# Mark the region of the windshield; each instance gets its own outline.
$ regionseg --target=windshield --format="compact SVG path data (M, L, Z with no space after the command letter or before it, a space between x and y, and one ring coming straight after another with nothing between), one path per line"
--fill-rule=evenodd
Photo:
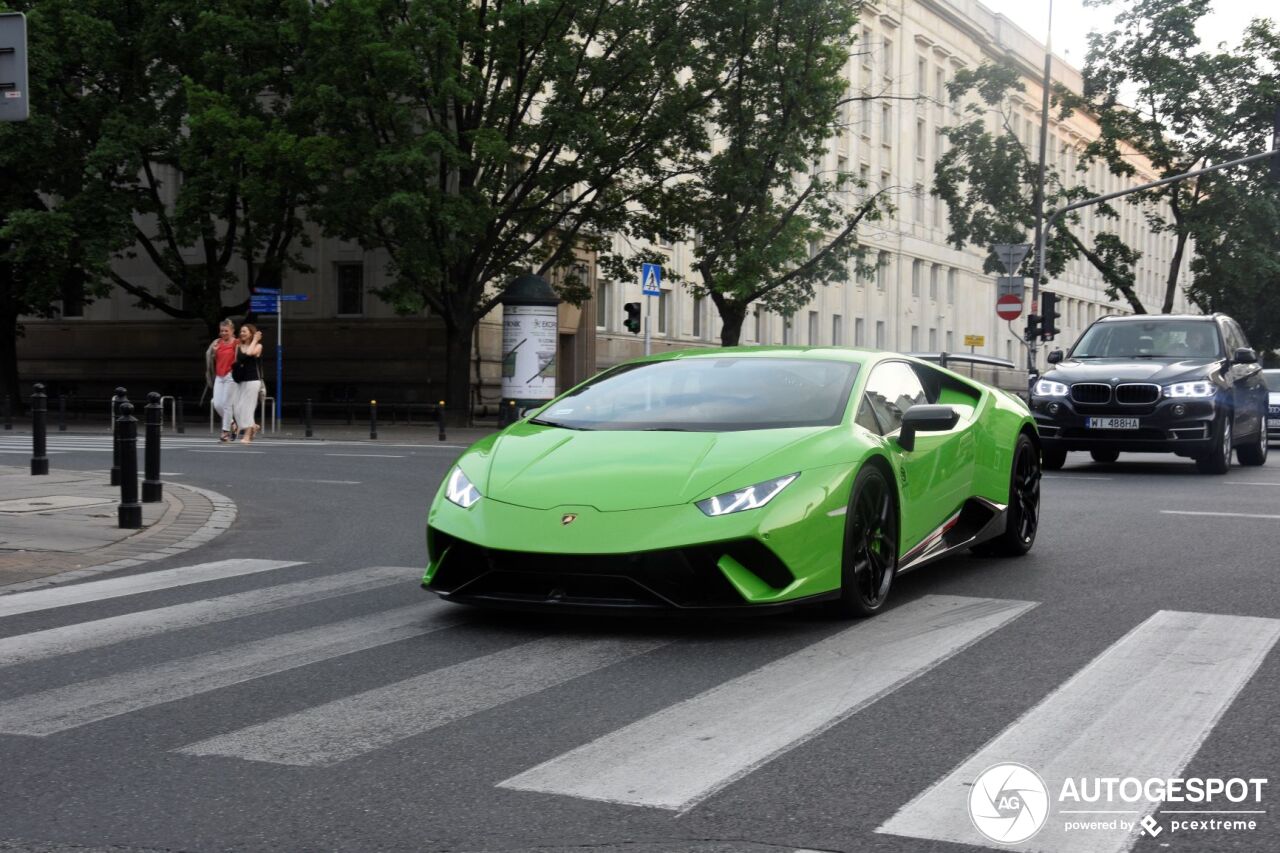
M1280 393L1280 369L1263 370L1263 375L1266 386L1270 392Z
M1149 322L1131 321L1095 324L1087 330L1071 351L1072 358L1221 358L1219 337L1212 321L1192 320L1153 320Z
M607 373L551 405L532 422L577 429L600 430L670 430L715 432L799 427L832 426L841 423L858 367L857 363L825 360L747 357L693 358L626 365Z

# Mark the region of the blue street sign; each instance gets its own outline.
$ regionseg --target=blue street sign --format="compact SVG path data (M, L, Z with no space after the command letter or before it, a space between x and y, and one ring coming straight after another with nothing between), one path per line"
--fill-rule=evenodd
M645 296L661 296L661 290L662 267L657 264L645 263L642 266L641 277L642 291Z
M310 297L305 294L284 294L279 296L280 301L307 301Z
M253 289L254 295L277 295L281 293L281 289L277 288L271 288L257 287Z
M253 313L262 314L272 314L277 313L277 300L273 297L269 297L261 299L253 298L250 303L250 309Z

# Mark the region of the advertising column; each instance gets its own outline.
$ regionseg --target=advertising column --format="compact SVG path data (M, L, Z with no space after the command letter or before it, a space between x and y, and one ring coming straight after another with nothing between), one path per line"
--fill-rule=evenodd
M527 274L516 279L503 295L502 392L504 403L514 401L521 416L553 399L556 393L556 369L558 357L558 306L561 300L547 281L539 276Z

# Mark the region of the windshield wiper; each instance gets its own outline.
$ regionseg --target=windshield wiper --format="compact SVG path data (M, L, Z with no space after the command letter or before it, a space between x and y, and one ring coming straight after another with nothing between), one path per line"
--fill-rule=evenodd
M531 418L528 423L558 428L581 431L590 431L590 427L573 426L557 422L550 421L538 418Z
M652 431L675 432L690 432L694 430L676 427L654 427L652 428L646 428L642 431Z

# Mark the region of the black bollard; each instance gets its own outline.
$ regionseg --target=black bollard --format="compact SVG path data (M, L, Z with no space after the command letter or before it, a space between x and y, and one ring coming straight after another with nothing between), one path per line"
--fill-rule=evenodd
M375 441L378 437L377 432L377 400L370 400L370 439Z
M119 410L121 403L127 400L127 393L124 387L116 387L111 406L111 415L112 431L113 439L113 457L110 475L110 486L117 486L121 485L120 473L121 467L118 437L118 422L120 414Z
M3 399L3 414L4 430L12 430L13 428L11 401L10 395L6 394Z
M142 527L142 507L138 500L137 459L136 453L137 435L137 420L132 416L133 406L126 398L119 406L120 416L117 421L116 431L121 465L120 476L121 499L118 508L118 527L128 529L138 529Z
M509 400L507 407L507 425L509 426L515 423L518 419L518 412L515 400Z
M437 412L438 440L442 441L446 441L445 420L445 401L441 400L438 403Z
M66 412L67 406L67 398L65 394L59 394L59 423L58 428L60 432L65 432L67 429Z
M183 413L184 403L183 397L179 396L175 399L174 418L174 425L178 434L185 434L184 411Z
M145 414L144 477L142 485L142 503L160 502L163 498L163 485L160 479L161 430L163 411L158 392L149 392Z
M46 442L46 418L47 398L44 392L44 384L37 383L34 387L35 392L32 397L32 416L33 454L30 467L32 475L47 475L49 471Z
M305 428L305 437L310 438L313 436L312 420L312 400L308 397L305 402L304 414Z

